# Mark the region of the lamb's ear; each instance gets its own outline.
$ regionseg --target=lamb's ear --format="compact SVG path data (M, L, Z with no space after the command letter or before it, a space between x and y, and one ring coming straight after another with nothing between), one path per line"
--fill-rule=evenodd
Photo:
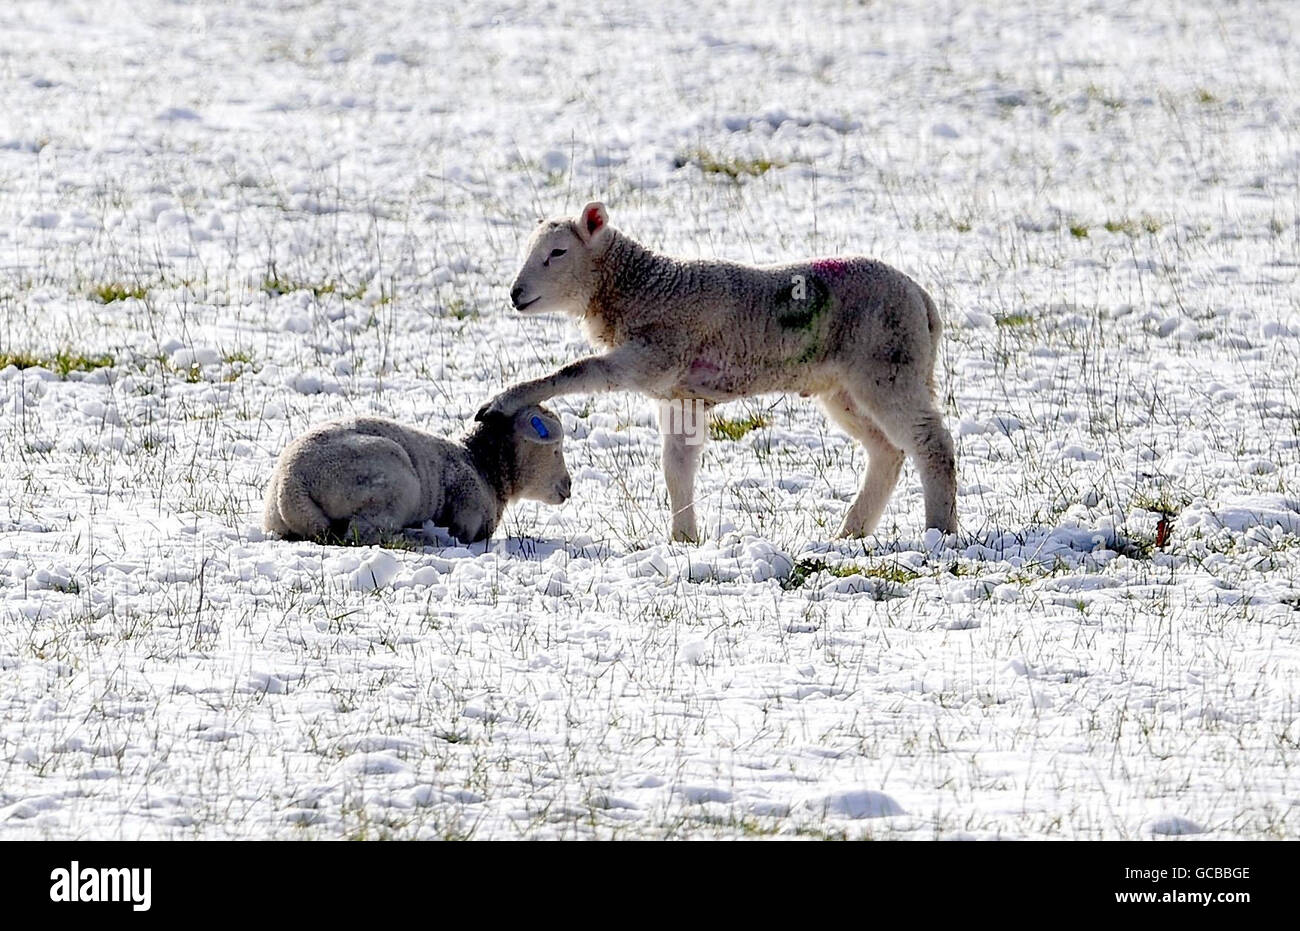
M529 442L544 445L549 445L561 442L563 435L563 427L557 418L537 408L527 408L516 417L516 430L520 437Z
M578 235L584 242L589 243L605 230L608 218L606 209L604 204L599 202L591 202L584 207L575 224Z

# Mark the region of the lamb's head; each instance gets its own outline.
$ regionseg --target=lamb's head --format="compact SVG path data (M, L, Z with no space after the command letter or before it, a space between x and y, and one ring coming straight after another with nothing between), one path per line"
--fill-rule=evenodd
M518 496L557 505L565 502L571 495L572 481L563 452L563 427L557 416L550 410L541 406L528 406L514 415L513 422L518 468Z
M607 224L607 213L603 204L594 202L587 205L578 217L542 220L530 241L527 256L512 285L510 294L512 303L518 311L528 314L561 311L576 314L584 313L596 289L598 260L611 239L611 231Z
M512 415L494 414L482 421L465 441L481 472L499 489L502 499L527 498L557 505L566 501L571 495L572 482L563 452L563 427L557 416L544 406L531 405Z

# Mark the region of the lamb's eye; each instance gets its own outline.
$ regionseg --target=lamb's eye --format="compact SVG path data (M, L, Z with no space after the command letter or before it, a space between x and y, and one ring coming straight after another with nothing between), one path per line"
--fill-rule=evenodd
M557 249L552 250L549 257L552 258L556 258L565 254L568 251L565 249Z

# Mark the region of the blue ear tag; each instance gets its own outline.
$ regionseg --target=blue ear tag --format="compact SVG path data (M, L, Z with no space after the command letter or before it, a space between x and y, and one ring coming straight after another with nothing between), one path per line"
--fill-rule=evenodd
M539 416L534 415L529 421L535 430L539 438L545 439L549 437L549 432Z

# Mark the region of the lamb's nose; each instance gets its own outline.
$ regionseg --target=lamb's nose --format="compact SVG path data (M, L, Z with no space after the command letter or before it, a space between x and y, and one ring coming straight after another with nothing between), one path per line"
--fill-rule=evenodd
M566 477L561 484L561 492L566 499L571 497L572 482L570 477Z
M517 307L521 301L523 290L521 286L516 285L510 292L511 302Z

